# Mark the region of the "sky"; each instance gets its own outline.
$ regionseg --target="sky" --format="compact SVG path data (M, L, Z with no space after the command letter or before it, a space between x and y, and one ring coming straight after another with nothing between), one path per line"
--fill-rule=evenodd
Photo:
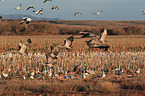
M48 1L45 3L42 2L45 0L7 0L3 1L0 1L0 14L6 14L4 15L11 14L26 14L31 15L36 17L45 18L57 18L65 20L145 20L145 15L143 15L142 11L145 10L145 0L52 0L52 2ZM36 11L37 10L43 8L43 13L41 16L40 14L36 15L33 11L33 9L27 10L26 9L31 5L35 6ZM58 6L59 8L59 10L51 10L52 5L53 6ZM14 8L18 6L20 4L22 5L20 10L15 10ZM78 14L75 17L74 15L76 11L78 11L82 12L82 15ZM101 11L102 10L104 11L99 15L93 14L91 13L95 13Z

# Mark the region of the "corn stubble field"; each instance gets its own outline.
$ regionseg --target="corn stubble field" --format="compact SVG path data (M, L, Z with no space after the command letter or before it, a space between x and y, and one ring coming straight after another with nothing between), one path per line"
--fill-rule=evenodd
M50 53L50 46L54 44L63 45L63 40L71 35L50 35L46 36L0 36L0 45L1 43L0 52L0 67L1 65L0 72L1 76L0 83L0 95L4 96L5 95L38 95L43 96L47 95L54 96L61 96L65 95L70 96L78 95L76 96L105 95L145 95L145 76L144 74L145 70L144 66L145 66L145 35L126 35L106 36L107 43L105 44L110 46L109 51L104 51L100 49L90 49L85 42L86 40L90 40L89 38L79 39L75 39L72 45L72 50L68 51L64 49L60 49L58 56L57 64L54 66L56 69L56 74L58 74L58 68L63 68L63 71L68 71L67 75L68 79L64 79L64 73L54 77L54 76L50 77L49 73L43 71L48 67L42 65L46 63L45 53ZM18 50L18 44L21 39L24 43L28 38L31 38L32 42L28 48L27 47L28 56L13 54L10 53L11 50ZM87 67L87 69L93 71L93 74L86 75L86 78L82 79L82 72L79 73L73 72L74 66L79 64L83 65L80 67ZM102 73L102 68L104 70L106 77L102 78L97 77ZM6 79L1 73L8 73L9 75ZM35 72L34 78L30 78L31 72ZM121 71L124 70L123 73L118 73L119 71L115 69L119 68L119 65ZM137 73L136 70L140 68L140 73ZM69 78L70 74L75 77ZM21 77L26 76L25 80ZM77 34L75 37L79 37ZM38 67L40 71L38 73Z

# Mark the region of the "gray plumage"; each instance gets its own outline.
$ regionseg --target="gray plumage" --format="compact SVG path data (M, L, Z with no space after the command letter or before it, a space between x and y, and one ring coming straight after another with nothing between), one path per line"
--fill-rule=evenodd
M50 64L54 65L56 62L58 58L57 56L59 52L59 48L58 45L55 45L51 46L51 52L47 54L46 55L46 60L47 60L46 64Z
M83 36L79 38L75 38L77 39L89 37L93 38L91 37L96 37L96 35L90 32L80 32L78 33L83 34Z
M108 30L104 29L105 30L100 33L100 38L98 40L103 43L106 42L105 39L107 35L107 31Z
M66 48L68 51L71 47L72 49L72 42L74 41L74 37L72 36L71 36L66 39L64 39L64 45L63 46L59 46L59 47Z
M26 42L25 40L25 44L24 42L23 44L21 40L20 43L18 44L19 50L18 48L18 53L22 54L26 53L27 45L28 47L30 43L32 43L31 39L29 38Z
M109 47L110 46L102 45L106 42L108 41L105 41L105 39L107 35L107 30L105 28L102 32L101 30L100 37L99 39L92 39L88 41L85 41L87 45L91 48L96 48L105 49L105 51L107 51Z

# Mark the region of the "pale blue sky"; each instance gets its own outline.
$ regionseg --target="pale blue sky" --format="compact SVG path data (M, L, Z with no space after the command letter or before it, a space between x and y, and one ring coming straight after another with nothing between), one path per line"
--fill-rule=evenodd
M58 18L66 20L145 20L145 16L142 15L141 11L145 10L145 0L52 0L52 2L48 1L45 3L42 2L45 0L8 0L4 1L0 1L0 14L28 14L36 17L47 18ZM35 9L39 9L43 8L43 15L36 15L36 14L31 11L33 11L32 9L28 10L25 9L30 5L33 5L37 8ZM53 6L59 6L60 10L51 10L52 5ZM103 11L101 15L95 15L91 13L93 13L101 11L102 9ZM20 10L17 10L13 9L19 5L19 4L23 4L22 5ZM82 12L82 15L78 15L74 16L74 14L77 10L78 11Z

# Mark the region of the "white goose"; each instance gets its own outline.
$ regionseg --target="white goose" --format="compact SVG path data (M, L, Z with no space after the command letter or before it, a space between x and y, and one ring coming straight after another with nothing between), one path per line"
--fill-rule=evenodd
M74 16L76 16L78 14L82 15L82 13L78 11L76 12L75 12Z
M22 77L23 80L26 80L26 76L24 74Z
M32 5L30 6L25 10L28 10L32 8L33 9L34 9L36 8Z
M101 15L99 14L103 12L103 11L102 9L101 11L97 13L91 13L94 14Z
M19 4L19 6L14 9L20 10L21 4Z
M39 9L41 10L33 11L34 12L38 15L39 14L43 15L42 14L43 8Z
M5 78L9 77L8 76L8 74L6 74L3 72L2 71L2 76Z
M27 17L23 17L22 21L21 21L20 25L24 23L29 24L32 20L32 19Z
M54 6L50 9L53 10L54 9L59 10L59 7L58 6Z
M145 15L145 10L142 11L143 15Z
M48 2L46 1L51 1L52 3L52 0L44 0L43 4L44 3Z

